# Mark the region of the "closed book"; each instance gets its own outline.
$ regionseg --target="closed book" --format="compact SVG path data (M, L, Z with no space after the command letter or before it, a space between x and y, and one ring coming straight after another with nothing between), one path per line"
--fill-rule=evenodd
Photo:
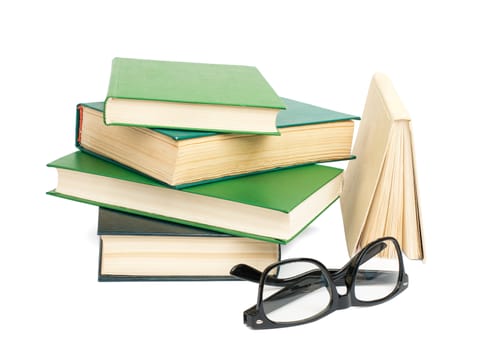
M104 120L106 124L145 126L154 127L246 133L277 134L276 117L279 110L284 109L285 105L256 67L235 65L164 61L127 58L113 58L108 92L105 102Z
M246 135L164 129L156 129L120 126L106 126L102 120L104 104L100 102L78 104L77 109L77 121L76 144L78 148L140 172L174 187L179 187L257 172L304 164L350 159L354 126L354 122L358 117L289 99L283 98L287 109L280 112L276 123L281 136L263 135Z
M244 263L255 267L261 271L270 264L280 260L280 246L274 243L229 235L203 229L121 212L104 208L99 208L98 225L98 233L100 241L99 272L99 281L165 280L214 280L233 279L229 272L233 266L239 263Z
M52 195L113 209L194 226L235 235L282 243L290 241L339 197L342 184L342 169L315 164L296 167L231 179L179 189L168 187L150 178L85 153L78 151L48 164L58 170L58 183L56 189L47 193Z

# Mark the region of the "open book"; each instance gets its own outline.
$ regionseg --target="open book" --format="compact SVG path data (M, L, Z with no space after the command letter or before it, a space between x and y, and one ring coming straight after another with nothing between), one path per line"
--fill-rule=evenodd
M411 120L389 78L382 74L378 73L373 76L353 150L357 159L350 161L345 173L344 187L340 198L347 244L349 254L352 255L371 241L383 236L393 236L398 240L406 256L411 259L424 259L421 219L420 215L411 126Z

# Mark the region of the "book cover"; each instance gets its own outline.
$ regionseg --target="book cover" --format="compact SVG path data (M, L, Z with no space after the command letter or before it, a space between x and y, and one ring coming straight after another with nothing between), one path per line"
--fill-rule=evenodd
M278 244L234 236L198 228L121 212L104 208L99 208L98 225L98 233L100 242L99 263L99 281L190 280L229 280L233 279L229 272L232 266L240 263L252 264L261 270L280 259L280 248Z
M48 164L49 167L57 168L59 176L57 188L47 193L52 195L109 208L241 236L245 236L284 244L290 241L339 197L342 183L342 169L318 165L309 165L253 175L180 189L174 189L161 184L150 178L85 153L78 151Z
M256 67L249 66L166 61L126 58L113 58L110 79L105 105L104 119L106 124L150 126L196 130L207 130L260 133L277 133L275 126L275 118L279 110L285 109L285 105Z
M411 259L424 259L424 254L422 232L414 158L411 128L411 119L388 77L378 72L373 77L370 85L365 107L353 150L357 158L349 163L345 173L344 187L341 197L341 204L347 244L349 254L352 255L372 240L382 236L394 236L399 242L405 254Z

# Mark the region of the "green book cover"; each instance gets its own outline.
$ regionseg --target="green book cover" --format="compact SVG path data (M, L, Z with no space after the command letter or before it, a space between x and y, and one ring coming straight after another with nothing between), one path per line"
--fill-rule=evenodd
M154 192L155 188L168 189L164 195L174 198L177 193L186 193L219 199L219 204L230 202L243 204L253 208L263 208L273 212L288 214L292 212L312 195L343 173L341 169L315 164L290 168L236 178L179 189L173 189L150 178L85 153L79 151L68 155L48 164L49 167L71 170L76 172L94 175L104 178L117 179L129 183L149 186ZM287 243L332 203L337 199L340 186L334 190L336 194L329 202L315 210L315 214L304 220L302 228L287 238L281 238L265 236L257 233L255 229L246 232L235 229L213 225L186 219L182 217L172 217L159 213L154 213L141 209L125 207L90 198L82 198L70 195L54 190L47 193L57 196L93 204L132 213L199 227L221 232L283 243ZM212 211L209 215L215 217L216 213Z
M281 109L285 108L284 104L256 67L249 66L180 62L164 61L128 58L113 58L110 80L107 97L142 100L148 100L187 103L225 105Z
M335 122L347 120L359 120L360 117L320 107L310 104L286 98L280 97L287 109L279 111L277 118L277 126L282 136L282 128L305 125ZM153 130L169 137L175 140L183 140L201 137L212 136L220 133L213 132L169 129L155 128L150 128ZM90 103L80 103L79 105L85 106L104 113L104 102L92 102ZM77 113L77 121L80 116ZM77 136L79 130L77 125Z

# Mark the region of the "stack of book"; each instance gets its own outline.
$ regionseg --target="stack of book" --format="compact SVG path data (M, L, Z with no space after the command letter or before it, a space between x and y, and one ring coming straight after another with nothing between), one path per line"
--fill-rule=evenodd
M231 267L239 263L246 263L261 269L280 259L280 244L288 244L341 195L343 169L318 163L350 159L355 116L329 110L278 96L256 67L114 58L107 97L103 102L79 103L76 113L76 151L48 164L58 170L58 185L48 194L99 206L98 232L100 239L99 280L228 279Z

